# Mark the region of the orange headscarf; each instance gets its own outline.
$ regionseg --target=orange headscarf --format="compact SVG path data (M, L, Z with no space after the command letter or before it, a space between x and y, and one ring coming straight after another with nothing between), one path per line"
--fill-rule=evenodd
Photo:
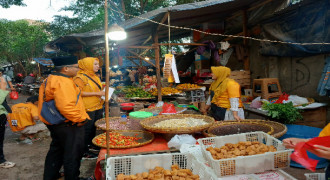
M214 102L217 98L217 97L221 95L227 88L227 83L233 79L231 79L229 77L231 73L231 72L230 68L222 66L217 66L219 67L212 66L211 69L212 73L216 76L216 80L211 84L210 89L212 92L213 90L215 94L213 99L212 99L212 103L216 103Z
M95 57L88 57L81 59L78 61L78 65L80 69L78 72L78 74L85 74L89 76L95 80L96 79L98 79L98 77L93 70L93 68L95 60L97 60L99 63L99 59Z

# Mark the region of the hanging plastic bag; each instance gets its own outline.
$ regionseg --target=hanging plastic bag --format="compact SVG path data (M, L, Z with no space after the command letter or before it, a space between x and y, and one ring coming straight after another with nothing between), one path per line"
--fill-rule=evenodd
M250 107L253 108L257 108L255 109L261 108L262 104L261 99L261 97L258 97L256 98L251 102Z
M11 91L9 94L10 98L14 100L16 100L20 97L19 96L17 91Z

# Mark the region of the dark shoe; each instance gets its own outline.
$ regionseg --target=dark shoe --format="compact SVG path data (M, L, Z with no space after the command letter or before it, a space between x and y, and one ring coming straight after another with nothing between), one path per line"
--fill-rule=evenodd
M101 148L97 146L91 145L88 146L88 147L90 151L100 151Z
M83 158L81 159L97 159L98 155L94 153L90 152L87 152L83 154Z

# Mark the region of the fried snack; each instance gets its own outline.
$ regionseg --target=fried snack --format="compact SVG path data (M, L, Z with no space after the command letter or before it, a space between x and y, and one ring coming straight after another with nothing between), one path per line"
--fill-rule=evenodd
M116 179L117 180L199 180L199 175L194 175L190 169L180 169L180 167L176 164L171 166L171 170L164 169L163 167L155 167L154 169L150 169L148 172L138 173L134 175L129 175L119 174Z
M257 141L249 141L245 142L240 142L235 144L229 143L227 143L223 146L219 148L215 148L211 146L205 149L210 152L211 156L216 160L231 158L233 158L239 156L247 156L251 155L262 154L268 152L277 152L276 148L272 145L268 146L264 144Z

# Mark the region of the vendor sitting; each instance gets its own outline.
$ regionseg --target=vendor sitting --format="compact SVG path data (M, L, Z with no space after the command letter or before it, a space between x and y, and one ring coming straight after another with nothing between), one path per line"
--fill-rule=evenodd
M201 110L203 114L206 114L211 106L211 113L214 118L218 121L223 120L240 120L244 119L244 113L243 108L242 110L243 105L241 101L241 96L240 85L234 80L229 78L231 71L229 68L222 66L216 67L211 67L212 75L213 82L210 87L210 95L206 104L207 106Z
M10 126L12 131L21 134L19 141L22 141L26 143L31 144L33 140L36 140L35 135L37 133L45 130L48 128L43 124L45 123L36 123L37 120L39 120L38 113L38 107L37 109L38 101L38 96L32 96L27 99L26 103L20 103L12 106L12 111L13 112L8 115L8 122Z

